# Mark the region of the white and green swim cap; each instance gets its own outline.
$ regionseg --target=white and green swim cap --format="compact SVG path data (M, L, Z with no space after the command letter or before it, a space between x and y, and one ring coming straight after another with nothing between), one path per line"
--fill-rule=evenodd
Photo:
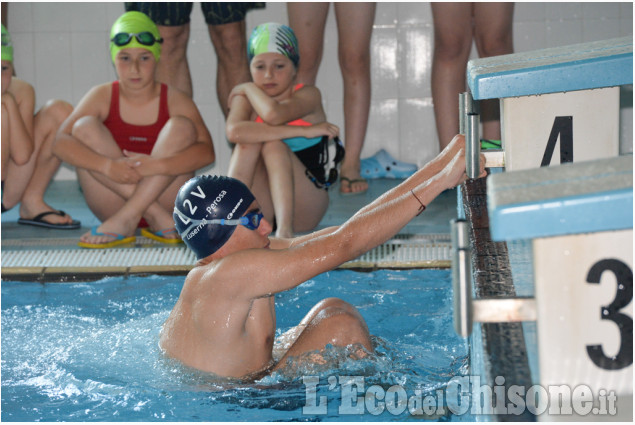
M142 48L150 51L158 62L160 57L162 40L156 25L148 16L141 12L135 11L129 11L120 16L114 23L111 29L110 36L110 44L111 58L114 64L117 53L124 48Z
M258 54L271 52L282 54L291 60L297 68L299 61L299 52L297 39L292 29L288 26L276 23L264 23L256 27L252 32L247 45L248 57L249 63Z
M5 60L8 61L13 62L13 47L10 35L9 35L8 31L4 25L1 25L1 60Z

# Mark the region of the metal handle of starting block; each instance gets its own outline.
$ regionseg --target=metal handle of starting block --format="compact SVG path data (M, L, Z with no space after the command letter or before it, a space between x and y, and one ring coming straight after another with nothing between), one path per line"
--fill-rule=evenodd
M480 131L479 133L480 115L473 113L471 113L466 116L466 131L465 135L466 141L466 173L469 179L474 179L478 178L480 169Z
M468 226L465 220L451 220L452 267L452 279L454 298L454 324L456 333L464 338L470 335L472 330L472 295L471 280L472 282L471 270L470 247L469 243Z
M459 94L459 133L465 135L466 133L466 118L468 114L477 113L476 106L470 92L464 92Z
M459 93L459 133L466 136L466 169L471 170L467 174L469 178L473 179L478 177L478 172L480 165L480 155L481 151L479 125L478 120L478 103L473 100L470 92ZM486 160L487 167L504 167L505 161L503 149L497 150L488 150L484 152Z
M471 334L474 322L485 323L536 321L536 302L534 298L528 297L473 299L472 294L472 272L467 221L458 219L451 222L452 261L452 277L454 304L454 325L456 333L464 339Z

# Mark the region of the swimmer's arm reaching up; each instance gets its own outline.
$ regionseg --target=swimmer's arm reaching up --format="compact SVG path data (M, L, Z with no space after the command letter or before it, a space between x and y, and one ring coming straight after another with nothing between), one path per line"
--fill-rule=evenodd
M456 135L449 145L435 158L398 186L403 190L399 191L393 189L385 193L369 204L359 210L356 214L365 214L370 213L388 203L393 202L399 195L408 194L410 190L415 190L419 186L440 173L456 156L464 146L464 136ZM300 236L292 239L285 239L271 238L271 249L283 249L291 247L321 236L330 234L338 230L341 226L333 226L309 234ZM484 156L481 156L481 164L485 163ZM484 176L484 171L480 176Z
M451 144L452 148L424 167L409 179L380 197L359 211L342 225L322 230L308 235L285 241L272 241L270 247L275 249L246 250L227 257L222 260L233 263L227 272L233 271L233 280L242 282L246 286L241 288L245 295L254 298L290 289L319 274L331 270L347 261L354 259L392 237L420 212L422 204L427 205L443 191L456 186L466 179L465 170L464 137L458 136ZM484 167L479 175L485 176ZM434 172L439 166L443 166L440 171ZM235 274L245 272L244 277ZM254 266L253 270L244 264ZM485 158L481 158L481 168ZM257 275L257 284L253 282ZM449 153L455 153L451 158Z

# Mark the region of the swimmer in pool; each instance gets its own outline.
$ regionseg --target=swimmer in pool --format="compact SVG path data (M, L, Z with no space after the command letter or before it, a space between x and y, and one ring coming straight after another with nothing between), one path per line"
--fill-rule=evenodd
M366 323L354 306L336 298L325 299L314 306L289 336L289 347L276 364L272 355L276 325L274 294L294 288L303 282L357 257L392 237L444 190L456 186L465 180L465 138L459 135L433 160L408 179L363 208L343 224L291 239L270 238L272 226L263 216L259 205L251 192L243 183L230 177L198 176L190 180L179 190L174 209L174 221L181 237L199 261L186 278L180 296L161 330L159 344L164 353L190 367L224 377L253 378L272 371L282 372L294 363L290 360L311 352L311 361L320 361L320 352L329 344L336 346L353 346L353 352L362 357L373 349ZM481 156L481 176L485 175L485 158Z
M252 81L238 85L231 91L228 103L230 109L226 124L226 132L229 141L235 144L230 162L228 175L245 183L258 200L264 215L271 224L275 218L277 237L292 237L294 233L312 231L318 224L329 205L329 196L326 190L337 178L337 163L343 159L344 150L338 138L339 127L327 122L319 89L314 86L295 84L299 60L297 40L290 27L274 23L266 23L256 27L250 36L247 47Z
M164 243L179 243L180 239L174 227L172 216L173 204L179 188L194 175L196 170L212 163L215 157L212 139L195 104L189 96L156 80L156 72L161 50L161 40L156 26L144 13L132 11L120 16L113 24L110 35L110 55L118 76L117 81L97 85L86 94L58 131L54 146L54 153L64 161L76 167L79 181L88 206L102 223L80 237L79 246L87 248L107 248L134 241L137 227L149 227L141 231L142 235Z

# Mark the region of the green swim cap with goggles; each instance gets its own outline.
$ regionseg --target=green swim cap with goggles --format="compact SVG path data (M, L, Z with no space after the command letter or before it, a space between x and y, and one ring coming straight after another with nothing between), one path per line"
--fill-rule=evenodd
M1 27L1 60L5 60L8 61L13 62L13 47L10 36L6 28L3 24Z
M119 51L125 48L142 48L150 51L158 62L160 57L162 40L156 25L148 16L141 12L135 11L129 11L120 16L114 23L111 29L110 36L110 46L111 58L114 64L117 55Z

